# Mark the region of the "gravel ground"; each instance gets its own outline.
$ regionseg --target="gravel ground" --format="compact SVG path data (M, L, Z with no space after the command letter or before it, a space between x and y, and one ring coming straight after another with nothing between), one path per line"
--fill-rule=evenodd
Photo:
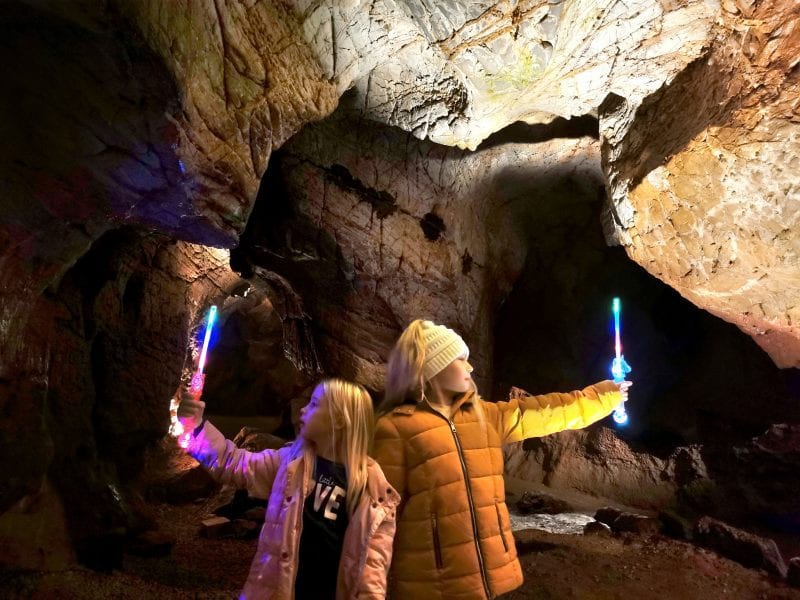
M738 564L695 546L658 536L648 537L638 536L604 537L554 534L536 530L526 530L515 534L525 579L522 588L503 596L502 600L731 600L800 600L800 591L774 581L761 572L744 568Z
M526 583L514 592L504 595L502 600L663 600L800 600L800 591L772 580L763 573L748 569L696 546L657 536L597 537L565 532L578 530L589 517L579 514L515 516L515 534ZM177 539L170 556L150 559L126 554L122 569L107 575L80 568L57 572L0 572L0 598L11 600L25 599L94 600L104 599L219 600L236 598L245 580L257 540L207 539L199 536L199 522L228 498L219 495L199 503L177 506L163 504L149 505L161 530ZM554 527L560 534L524 527Z
M51 573L29 572L0 572L0 598L11 600L23 599L96 600L102 599L225 600L236 598L245 581L256 546L256 540L226 539L208 539L199 536L199 523L224 502L219 495L200 503L178 506L159 504L150 506L161 530L175 537L176 541L170 556L147 558L125 554L123 568L108 575L81 568Z

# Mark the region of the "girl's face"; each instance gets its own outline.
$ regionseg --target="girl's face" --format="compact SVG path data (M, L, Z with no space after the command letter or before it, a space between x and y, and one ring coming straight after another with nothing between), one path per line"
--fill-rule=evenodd
M322 385L318 385L314 390L308 404L300 410L300 435L304 436L307 440L318 443L322 442L330 438L332 426L332 416L329 409L329 400L323 396L324 389Z
M473 368L466 358L461 357L456 359L440 372L432 378L431 383L446 392L463 393L473 389L473 385L471 375Z

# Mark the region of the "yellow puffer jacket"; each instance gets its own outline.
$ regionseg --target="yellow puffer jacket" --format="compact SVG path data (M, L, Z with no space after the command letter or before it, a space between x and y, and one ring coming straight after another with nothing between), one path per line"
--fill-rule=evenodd
M567 394L555 393L495 403L484 401L472 392L455 402L450 420L423 402L400 405L378 420L375 438L375 456L392 486L401 494L402 502L398 518L390 583L394 600L472 599L491 598L519 587L523 578L512 535L504 490L502 444L546 435L563 430L582 428L608 415L622 399L618 386L609 380Z

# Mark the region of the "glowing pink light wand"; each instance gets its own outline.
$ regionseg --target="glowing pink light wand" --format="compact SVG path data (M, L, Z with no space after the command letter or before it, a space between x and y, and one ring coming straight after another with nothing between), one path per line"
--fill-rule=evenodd
M614 316L615 338L615 357L612 362L611 371L614 382L619 384L624 381L627 374L632 370L629 364L625 360L622 354L622 348L620 332L620 299L615 297L612 302L612 311ZM628 421L628 416L624 406L624 401L614 411L612 416L614 421L620 425L625 425Z
M217 312L217 307L212 305L209 311L203 344L197 368L192 377L190 383L190 391L196 401L202 394L205 378L204 371L210 339ZM174 397L170 405L171 414L171 420L170 433L174 436L178 438L178 444L183 448L187 448L192 432L184 431L183 426L177 418L177 409L180 401Z
M207 356L208 347L217 311L217 306L211 305L209 312L204 339L197 369L191 378L190 389L192 393L199 397L202 393L204 382L204 368Z

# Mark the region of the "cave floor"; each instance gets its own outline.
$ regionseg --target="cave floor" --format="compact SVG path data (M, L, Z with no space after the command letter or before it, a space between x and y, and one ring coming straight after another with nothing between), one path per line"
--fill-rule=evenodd
M658 536L650 538L640 536L608 537L557 534L529 529L515 533L525 579L522 588L503 596L502 600L592 600L671 599L800 600L800 591L772 581L763 573L745 568L716 554L685 543ZM221 503L218 496L198 503L179 506L162 504L150 505L161 530L176 537L177 541L169 557L149 558L126 555L122 569L107 575L79 568L55 573L19 572L0 572L0 596L9 599L56 599L75 600L156 598L160 600L217 599L235 598L246 577L256 544L256 539L207 539L199 536L199 522Z
M714 600L718 599L755 600L800 599L800 591L772 581L763 573L745 568L714 553L689 544L658 536L650 538L634 535L627 537L603 537L553 534L535 530L527 530L515 534L522 564L525 582L521 588L503 596L503 600L556 600L565 599L588 600L617 600L640 599Z

